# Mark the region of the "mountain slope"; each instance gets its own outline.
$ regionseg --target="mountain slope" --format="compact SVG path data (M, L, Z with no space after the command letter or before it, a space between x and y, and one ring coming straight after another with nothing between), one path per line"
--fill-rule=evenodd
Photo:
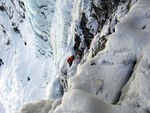
M1 95L0 104L0 111L8 113L18 111L17 113L98 113L150 113L149 94L149 44L150 2L149 0L75 0L47 0L43 1L37 0L33 1L29 0L23 1L17 0L6 2L3 0L1 4L1 15L4 15L1 21L1 47L4 49L1 49L0 72L0 97ZM18 109L23 103L31 103L25 105L19 110ZM17 21L23 16L19 15L25 15L21 22ZM6 4L7 2L10 5L11 9ZM10 39L11 41L3 40L5 39ZM50 99L44 100L39 99L46 99L46 97ZM35 103L31 102L38 101Z
M106 36L107 41L105 45L105 50L98 52L94 58L92 53L92 48L96 47L95 44L99 42L96 40L98 40L104 32L104 31L95 36L88 53L84 56L86 61L80 63L78 66L76 75L70 78L68 82L68 92L64 94L63 98L56 101L50 106L51 110L47 113L79 113L77 112L86 113L114 113L145 113L149 112L149 108L150 108L148 100L149 100L149 95L148 97L149 92L147 88L149 88L148 81L149 81L148 76L149 70L148 72L149 40L149 8L148 1L139 0L136 4L132 6L127 14L121 19L119 21L114 27L114 32ZM27 110L28 112L28 107L25 106L21 113L23 113ZM119 11L119 7L116 13L116 15Z

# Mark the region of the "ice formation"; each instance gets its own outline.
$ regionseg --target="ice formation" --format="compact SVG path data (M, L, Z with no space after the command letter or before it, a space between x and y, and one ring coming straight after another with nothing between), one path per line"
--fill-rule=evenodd
M149 75L150 63L149 54L150 38L150 0L65 0L28 0L24 1L20 0L2 0L0 3L0 13L1 17L0 22L0 91L0 113L83 113L150 113L150 97L149 92L150 87L149 83L150 79Z

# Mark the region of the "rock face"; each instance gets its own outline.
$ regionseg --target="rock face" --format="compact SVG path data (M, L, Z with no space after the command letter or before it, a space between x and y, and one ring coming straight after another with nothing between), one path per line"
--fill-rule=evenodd
M24 1L20 0L2 0L0 3L0 13L1 17L0 22L0 91L0 111L3 113L13 113L17 111L17 113L150 113L149 92L150 86L149 67L150 29L150 0L43 0L28 0ZM20 108L19 107L26 103L27 104ZM39 102L32 103L37 100ZM48 100L42 100L48 98Z

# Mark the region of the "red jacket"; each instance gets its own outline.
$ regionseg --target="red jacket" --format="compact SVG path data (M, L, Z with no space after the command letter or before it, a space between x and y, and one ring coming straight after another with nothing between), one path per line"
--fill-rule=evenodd
M71 56L67 59L67 62L70 64L72 64L72 63L75 58L75 56L73 55Z

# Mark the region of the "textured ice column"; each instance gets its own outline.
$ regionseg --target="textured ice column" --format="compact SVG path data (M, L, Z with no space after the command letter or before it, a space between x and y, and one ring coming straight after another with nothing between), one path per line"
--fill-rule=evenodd
M74 2L73 0L57 0L56 3L56 9L53 20L51 27L50 37L52 37L51 40L52 45L54 53L55 58L54 58L56 63L58 63L61 57L65 54L67 50L67 46L69 43L69 39L73 37L69 37L70 30L70 26L72 18L72 10Z

